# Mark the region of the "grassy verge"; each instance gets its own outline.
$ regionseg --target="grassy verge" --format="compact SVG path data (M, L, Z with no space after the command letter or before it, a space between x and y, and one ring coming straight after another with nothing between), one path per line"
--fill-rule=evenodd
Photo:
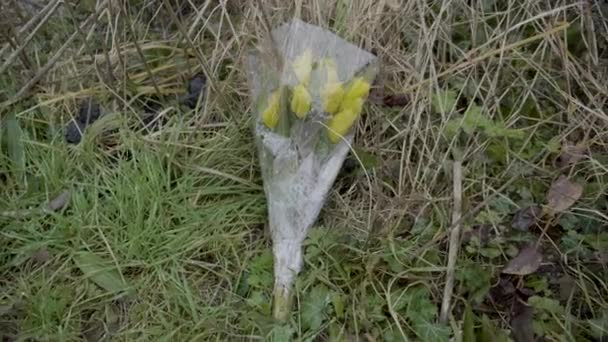
M528 341L534 336L548 340L603 341L608 334L607 136L608 10L602 1L339 1L264 2L274 25L296 14L378 54L383 68L357 131L355 148L359 158L348 159L317 225L305 243L305 268L298 280L294 311L288 324L279 326L271 320L272 261L262 186L251 134L244 57L263 32L260 8L239 2L193 1L193 7L167 0L131 1L129 7L96 7L90 2L64 9L45 23L26 47L27 57L16 56L0 77L2 110L2 151L0 158L0 335L9 340L240 340L401 341L405 340ZM447 324L438 323L448 264L448 245L454 207L452 161L462 161L462 237L454 271L454 287ZM106 115L88 127L78 145L66 144L63 131L83 99L93 97ZM206 93L193 109L182 105L187 83L198 73L207 77ZM41 79L31 93L20 91L38 73ZM83 26L83 19L98 10L97 19ZM150 114L159 125L145 127ZM51 201L54 210L38 210ZM19 44L28 35L15 33ZM67 40L65 52L55 55Z

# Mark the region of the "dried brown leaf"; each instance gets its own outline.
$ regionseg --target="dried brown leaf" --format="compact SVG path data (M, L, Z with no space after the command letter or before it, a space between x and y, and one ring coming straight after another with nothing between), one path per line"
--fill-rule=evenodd
M407 105L410 101L409 96L408 96L404 94L393 94L384 97L384 101L383 102L385 106L390 107L402 107Z
M511 322L511 330L514 341L519 342L527 342L534 341L533 322L534 309L526 303L521 300L522 299L515 298L513 305Z
M587 147L585 143L572 144L567 142L563 145L559 156L556 162L556 166L561 169L571 165L575 164L584 158L584 154Z
M572 182L565 176L561 175L556 182L552 185L547 194L547 204L550 210L555 213L563 212L569 208L581 197L583 190L582 185Z
M531 274L535 272L540 266L542 259L542 255L538 252L534 246L528 246L523 248L516 257L512 259L502 271L503 274L519 275L521 276Z
M536 205L533 205L528 207L523 208L517 211L514 216L511 225L514 229L522 231L527 231L542 215L542 208Z
M35 251L32 256L32 260L37 264L41 265L46 263L51 259L51 255L47 248L43 247Z
M71 195L69 191L66 190L50 201L47 205L47 209L51 211L58 211L62 209L67 205L70 200Z

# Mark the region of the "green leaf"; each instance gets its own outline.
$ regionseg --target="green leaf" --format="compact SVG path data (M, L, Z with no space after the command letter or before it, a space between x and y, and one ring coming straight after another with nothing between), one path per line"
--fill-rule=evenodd
M269 298L261 291L254 291L251 295L247 300L247 304L252 307L258 310L264 315L269 316L271 313L271 306Z
M604 310L602 317L597 318L588 320L587 322L590 328L592 335L599 340L601 340L608 337L608 310Z
M334 322L329 325L329 342L341 342L345 340L344 331L344 327L340 324L336 322Z
M457 267L455 278L461 283L463 287L469 290L469 299L474 302L478 303L481 302L489 291L492 285L491 280L493 276L492 270L485 267L480 267L480 265L471 260L466 260L458 269Z
M304 299L303 302L301 312L302 324L310 330L318 330L326 319L326 312L329 302L330 304L331 292L323 285L318 285L312 289Z
M437 307L430 298L430 294L427 288L421 286L407 289L405 296L407 299L406 315L412 324L412 327L415 332L422 341L447 341L450 334L449 327L434 323L437 315Z
M344 317L345 308L344 297L337 293L332 293L331 297L331 301L334 309L335 315L336 317L340 319Z
M75 263L84 275L84 277L89 279L103 289L113 294L128 291L130 287L126 283L121 276L114 263L104 260L95 254L88 252L81 252L74 256Z
M463 130L468 134L474 133L477 128L483 128L492 125L492 123L490 120L483 116L481 107L476 105L471 105L466 111L464 115Z
M247 285L258 288L267 288L271 286L273 281L273 258L272 253L270 249L266 249L259 255L251 259L249 267L249 274L247 277Z
M439 113L445 113L450 112L455 105L457 101L457 95L455 91L451 90L445 90L433 95L431 103L434 112Z
M495 323L485 314L482 317L481 322L482 326L480 331L477 336L477 341L482 342L506 342L510 341L508 334L501 330L497 330Z
M458 134L463 123L463 119L461 118L453 118L446 122L446 123L443 128L443 135L444 135L446 139L452 139Z
M293 337L294 330L290 325L286 324L278 324L274 326L273 327L270 333L270 341L282 342L283 341L288 341L292 340L292 335Z
M487 136L492 137L500 137L516 139L523 139L525 135L523 130L513 129L507 128L504 124L500 123L491 123L485 127L484 132Z
M23 183L25 172L25 151L22 139L23 132L17 119L12 112L7 115L5 127L6 135L6 142L8 151L8 155L11 161L15 177L19 183Z
M433 321L437 313L437 308L435 304L430 300L430 295L429 291L424 287L421 286L412 288L407 291L407 296L409 299L407 310L407 315L412 322L423 321Z
M564 309L559 303L559 301L549 298L537 296L533 296L528 299L528 303L537 310L552 314L561 315L564 313Z
M375 168L379 166L379 161L377 157L373 154L364 150L359 148L354 148L354 152L359 159L361 163L363 168L366 170L370 170Z
M468 306L467 304L464 315L463 330L463 342L476 342L475 327L475 322L476 318L469 304Z
M438 324L431 321L425 321L427 320L414 323L414 329L421 341L429 342L442 341L449 341L451 331L448 326Z

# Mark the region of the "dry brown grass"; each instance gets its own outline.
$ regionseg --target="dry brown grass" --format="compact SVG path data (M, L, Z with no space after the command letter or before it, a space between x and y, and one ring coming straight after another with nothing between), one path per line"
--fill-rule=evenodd
M28 150L39 144L59 148L57 135L40 132L51 126L55 132L77 112L79 100L93 95L113 117L100 124L99 129L137 127L145 99L158 98L164 104L164 115L173 119L162 131L135 138L114 137L113 148L129 151L139 143L156 152L171 144L177 151L176 163L187 169L204 166L204 173L243 184L254 184L260 181L252 151L239 150L242 155L221 159L206 157L216 142L249 140L250 107L243 60L250 48L264 36L264 12L273 26L294 16L329 29L377 55L382 62L376 96L403 95L409 100L402 106L390 109L380 101L369 104L357 129L356 149L374 157L340 178L324 212L321 224L354 240L339 243L359 269L345 260L343 265L309 264L303 282L303 293L320 283L346 298L347 306L344 316L330 315L319 330L308 331L295 319L295 334L326 339L335 325L339 328L338 340L375 340L391 334L397 340L424 335L392 295L418 285L427 289L434 303L440 304L447 262L447 233L452 224L452 160L463 162L463 230L488 224L501 233L512 212L530 201L543 204L546 190L560 172L589 185L582 197L567 214L571 216L593 218L599 227L606 227L608 72L608 4L599 0L569 1L416 0L204 1L146 0L129 2L102 0L73 5L50 0L43 10L3 21L0 57L0 110L3 119L13 113L24 129L30 129ZM606 281L598 275L606 273L605 259L597 274L595 262L563 247L564 229L558 218L547 218L544 224L556 233L498 239L501 258L482 258L480 253L462 252L456 270L472 260L493 275L492 284L496 284L501 266L509 259L508 249L530 239L550 249L551 264L574 279L579 292L563 306L568 314L550 316L562 330L545 329L546 338L589 336L588 320L601 318L608 308ZM221 291L236 292L243 271L269 240L242 217L243 230L252 234L251 249L233 251L248 254L213 276L213 284L201 285L214 303L207 308L190 308L199 315L215 317L216 326L194 323L188 332L175 327L176 335L186 339L263 337L268 332L255 310L247 307L252 292L239 293L236 299ZM504 129L519 130L522 138L488 134L479 127L458 135L445 134L469 107L480 107L483 117ZM177 101L188 79L199 72L208 77L206 100L195 110L184 114ZM471 299L466 282L456 281L450 326L457 337L461 333L464 308ZM565 171L556 168L554 162L564 142L585 143L585 158ZM487 312L498 327L508 327L511 313L482 301L473 308L478 317ZM126 339L145 335L145 322L131 322L120 331ZM172 320L153 307L161 304L151 295L150 306L140 317L150 320ZM454 93L454 107L436 109L436 101L449 91ZM237 315L242 314L255 323L242 327ZM512 281L518 286L531 287L523 277ZM370 318L377 308L386 319ZM194 281L185 270L179 281ZM605 241L605 233L594 232L597 241ZM170 314L184 318L179 309L170 308ZM163 287L161 277L153 279L154 286ZM194 165L217 159L218 165ZM369 304L368 297L379 298L380 303ZM587 247L605 258L605 252ZM204 185L192 192L205 193ZM45 142L35 142L39 133Z

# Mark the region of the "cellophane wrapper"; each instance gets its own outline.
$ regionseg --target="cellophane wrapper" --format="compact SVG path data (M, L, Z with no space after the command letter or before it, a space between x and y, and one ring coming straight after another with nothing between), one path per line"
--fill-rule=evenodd
M253 100L254 132L267 202L269 221L273 245L275 283L274 288L274 314L278 319L289 315L291 291L295 278L302 268L303 262L302 245L308 231L315 222L348 152L353 138L352 127L335 142L330 138L332 114L324 110L324 91L329 76L323 65L332 65L339 82L347 89L355 76L371 84L377 72L377 60L375 56L340 38L326 29L294 19L274 29L264 43L265 48L257 49L248 56L248 75L250 91ZM301 117L293 113L294 89L300 84L304 84L309 96L309 110ZM264 115L274 94L278 94L277 116L279 122L273 127L269 127ZM298 67L308 70L306 61L311 61L310 72L305 83L298 76Z

